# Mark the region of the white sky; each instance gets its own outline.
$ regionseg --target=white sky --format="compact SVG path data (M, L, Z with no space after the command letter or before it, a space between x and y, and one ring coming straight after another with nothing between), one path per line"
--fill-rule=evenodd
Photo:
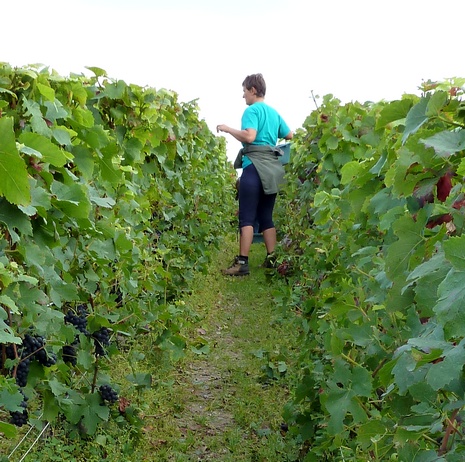
M241 84L247 74L262 72L267 84L266 102L276 108L293 130L298 129L315 106L311 95L320 96L330 93L343 101L391 100L400 98L403 93L417 93L422 80L441 80L453 77L465 77L465 61L463 57L463 0L392 0L388 1L370 0L109 0L22 0L18 3L8 0L0 8L2 18L0 60L14 66L41 63L65 76L71 73L89 73L84 66L95 66L105 69L110 77L139 85L170 89L177 92L181 101L198 100L201 115L213 132L220 122L240 129L240 119L245 106ZM228 156L233 159L240 145L230 135L225 135L228 142Z

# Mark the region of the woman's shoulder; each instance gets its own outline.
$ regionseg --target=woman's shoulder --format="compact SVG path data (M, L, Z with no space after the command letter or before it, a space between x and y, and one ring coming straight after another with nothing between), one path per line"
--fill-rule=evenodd
M257 102L247 107L249 108L245 109L251 112L260 113L277 114L277 111L271 106L264 102Z

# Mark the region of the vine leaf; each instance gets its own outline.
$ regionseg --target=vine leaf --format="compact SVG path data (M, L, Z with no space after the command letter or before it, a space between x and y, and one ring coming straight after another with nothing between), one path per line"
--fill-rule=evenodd
M70 155L65 155L65 152L52 142L47 137L34 133L24 133L19 137L19 141L28 147L42 154L42 160L55 166L60 167L62 166L73 157Z
M17 430L15 426L11 424L4 422L0 422L0 432L8 438L15 438L17 434Z
M6 410L15 412L16 411L21 411L23 410L20 405L24 398L19 392L11 387L5 386L2 382L2 386L0 389L0 401Z
M465 130L453 132L447 130L438 133L426 139L422 139L419 141L427 147L432 147L435 151L438 156L444 158L450 157L454 153L462 151L465 149Z
M415 105L411 108L407 115L406 119L405 130L402 139L402 144L404 144L408 137L416 132L428 119L427 112L429 97L424 97Z
M343 431L344 424L344 420L347 414L351 414L353 418L356 422L363 423L368 419L365 411L359 400L362 397L366 397L370 395L372 386L371 385L372 380L370 373L364 368L356 366L351 370L341 361L336 361L334 369L334 374L330 383L325 403L327 409L331 416L328 423L328 430L333 434L338 434Z
M393 226L395 233L398 237L398 241L389 246L386 258L386 268L388 276L393 280L400 278L404 280L404 273L410 266L414 267L418 265L410 265L413 261L423 259L421 249L425 224L425 220L419 212L416 223L411 217L403 216L396 221Z
M32 228L31 223L27 216L23 213L18 208L6 201L0 199L0 222L4 223L7 227L10 234L11 238L14 243L19 242L21 238L19 234L30 236L32 235Z
M108 406L102 406L102 401L100 396L97 392L86 396L86 404L80 407L82 418L82 422L88 434L94 434L99 423L103 421L107 421L109 417L109 410Z
M438 293L439 299L433 310L437 314L439 321L443 323L451 336L457 335L464 336L465 332L464 324L465 320L465 315L462 308L465 303L465 271L459 271L452 268L443 281L438 287Z
M460 270L465 270L465 235L453 237L443 243L443 246L445 254L445 258L452 264L455 269Z
M412 106L412 99L404 99L402 100L394 101L390 103L381 110L379 118L376 124L376 129L382 128L386 127L389 123L403 119L405 119L409 111Z
M457 345L444 354L444 360L433 364L426 375L426 381L436 391L443 388L454 380L459 379L462 374L462 370L465 363L465 350L464 346L465 340L463 340Z
M27 168L16 147L15 135L13 129L13 119L9 117L0 118L0 176L2 180L0 183L0 194L4 196L10 203L18 205L26 205L31 201L30 188L28 177Z

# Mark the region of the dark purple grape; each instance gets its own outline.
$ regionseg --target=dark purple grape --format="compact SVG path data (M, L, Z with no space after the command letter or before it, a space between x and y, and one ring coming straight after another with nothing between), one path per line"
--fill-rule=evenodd
M62 358L65 363L68 363L74 366L77 364L77 360L76 343L75 343L71 345L67 345L63 346L62 353Z
M27 381L29 372L30 361L29 359L25 359L20 362L17 367L16 374L16 382L19 387L24 387L27 385Z
M22 411L16 411L10 412L10 423L11 423L16 426L20 427L28 423L28 419L27 402L27 398L24 398L26 399L22 401L20 405L24 410Z
M105 385L101 385L99 388L99 392L103 400L112 403L116 402L118 400L118 396L117 392L109 385L107 384Z
M87 318L88 314L86 309L84 305L79 305L77 309L77 314L70 310L66 314L64 318L65 323L73 325L79 331L88 336L87 325Z
M103 327L91 335L94 340L95 350L95 354L98 356L106 356L105 346L106 347L110 345L110 335L111 331L105 327Z

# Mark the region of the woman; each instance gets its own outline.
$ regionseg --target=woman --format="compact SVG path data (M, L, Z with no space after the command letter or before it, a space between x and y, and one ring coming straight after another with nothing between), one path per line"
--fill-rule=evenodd
M222 271L227 275L239 276L249 274L248 257L253 238L255 222L259 224L259 232L263 233L267 254L264 266L272 265L271 257L276 245L276 231L272 217L277 194L284 175L284 169L279 159L280 151L276 146L278 139L282 138L289 140L293 138L293 133L275 109L267 105L264 101L266 90L266 85L262 74L254 74L246 77L242 84L243 90L243 96L248 107L244 111L241 122L241 130L235 129L223 124L217 126L217 131L228 133L242 143L243 147L239 152L234 167L243 169L239 190L239 211L240 245L239 253L231 267Z

